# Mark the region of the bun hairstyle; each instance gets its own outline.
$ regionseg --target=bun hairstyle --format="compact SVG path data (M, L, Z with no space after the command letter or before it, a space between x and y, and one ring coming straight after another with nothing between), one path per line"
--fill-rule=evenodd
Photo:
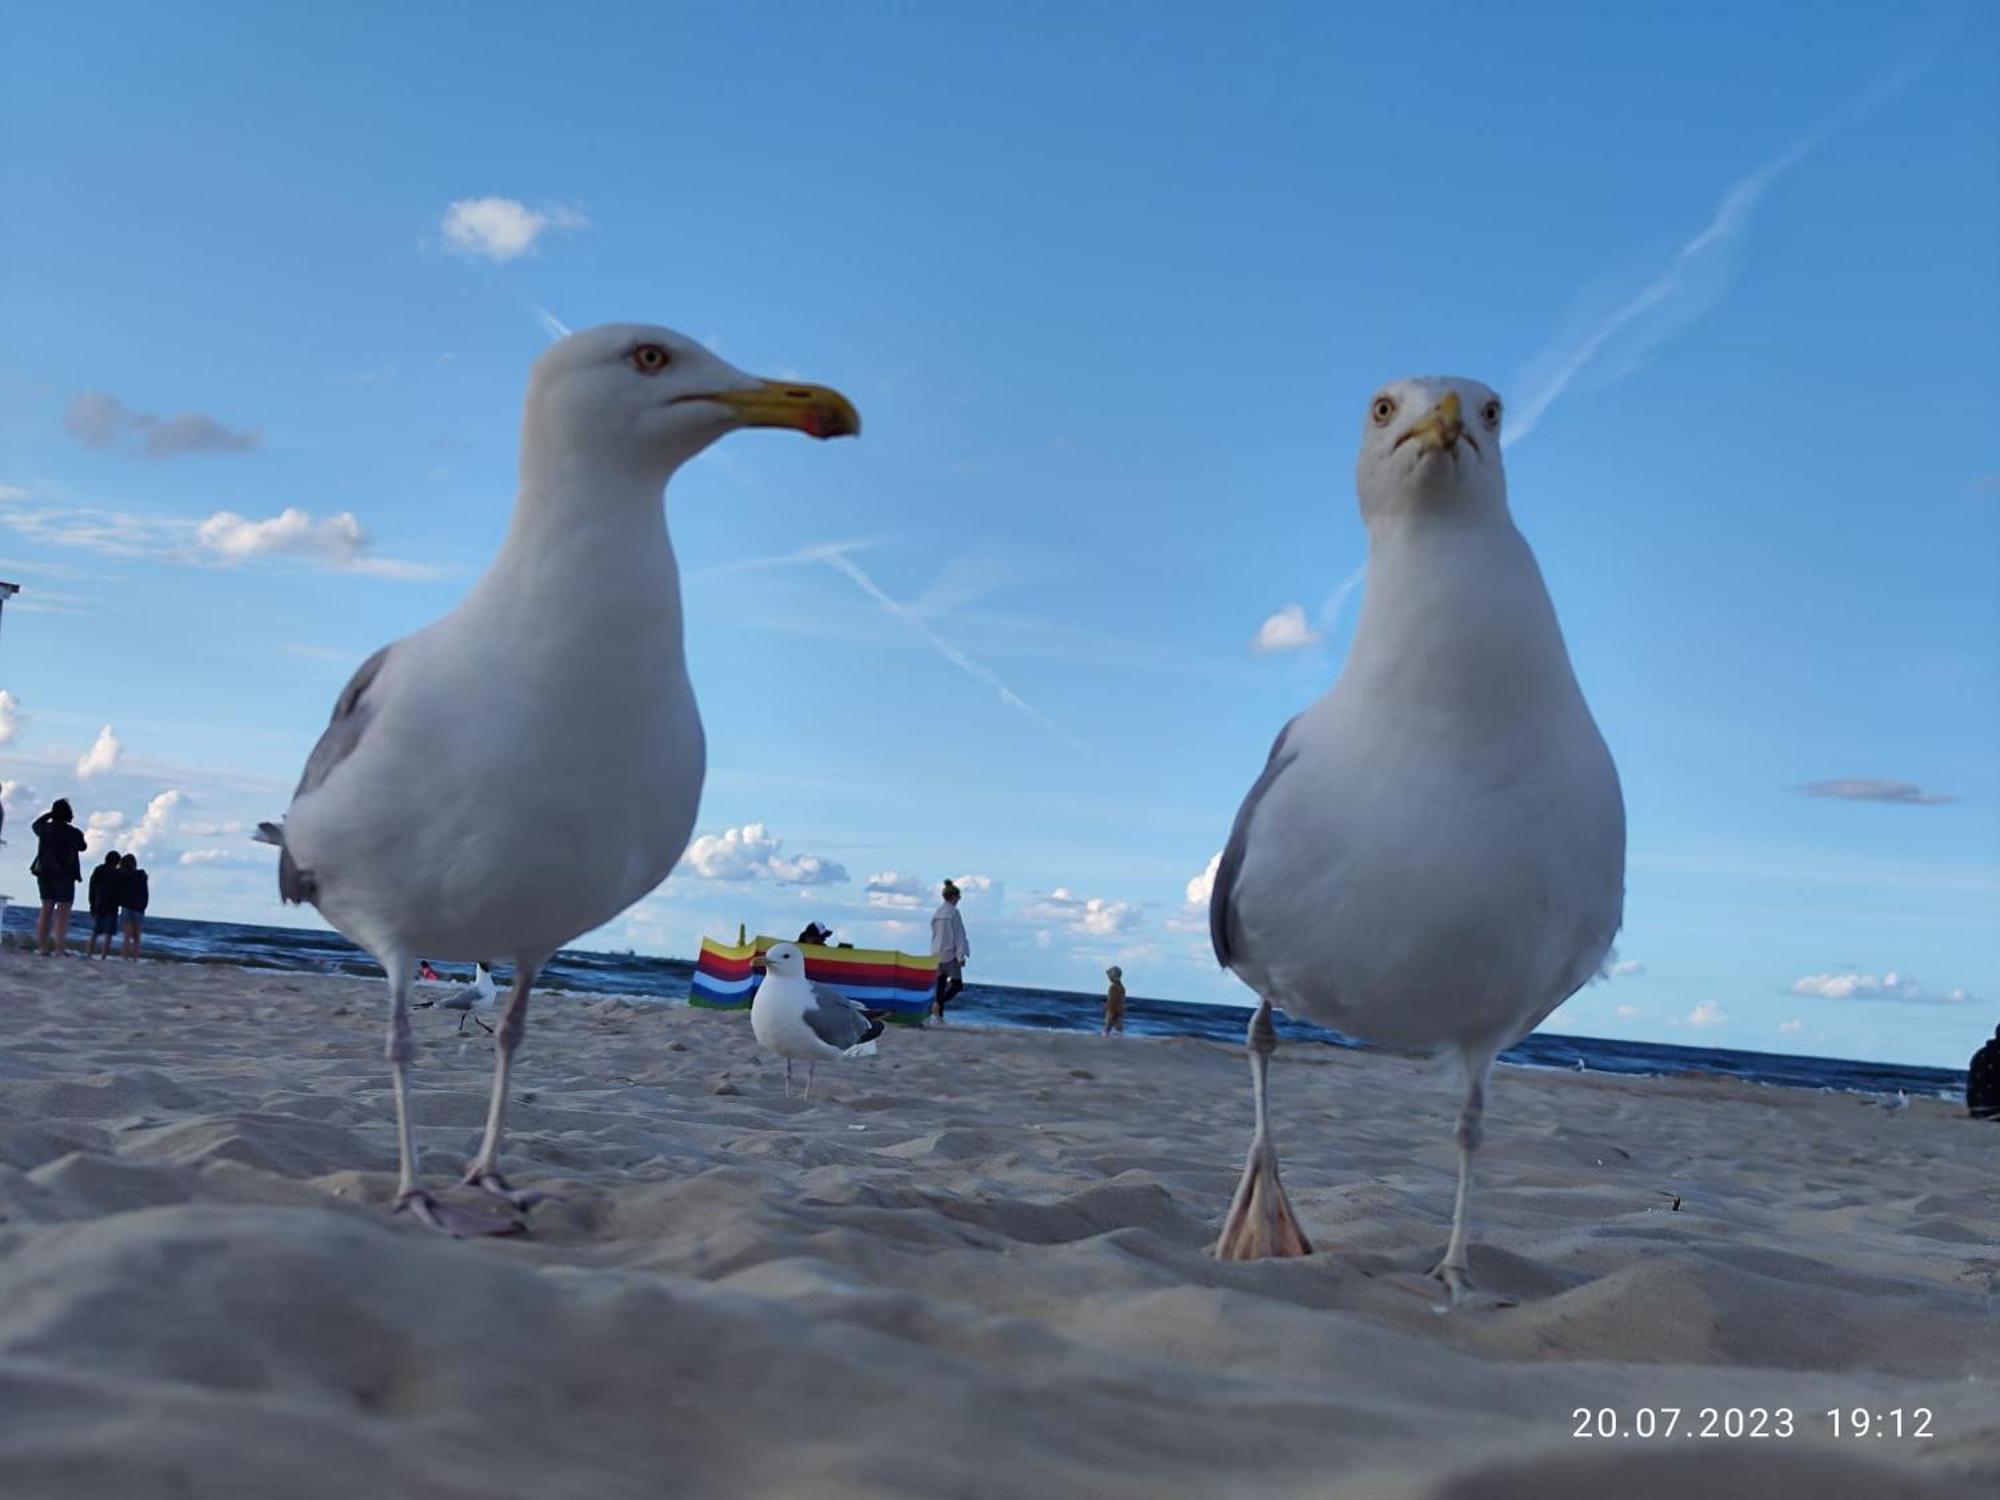
M959 889L952 880L946 879L943 884L942 893L944 898L948 900L956 900L960 894Z

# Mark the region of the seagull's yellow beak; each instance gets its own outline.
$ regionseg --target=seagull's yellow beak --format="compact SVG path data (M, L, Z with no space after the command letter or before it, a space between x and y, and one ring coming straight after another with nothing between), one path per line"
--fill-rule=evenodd
M712 401L731 409L745 427L791 428L821 439L860 433L860 417L851 402L842 393L821 385L765 380L752 387L690 398Z
M1426 416L1409 428L1397 442L1396 446L1413 439L1419 441L1423 452L1432 453L1454 448L1464 434L1461 402L1457 392L1448 392Z

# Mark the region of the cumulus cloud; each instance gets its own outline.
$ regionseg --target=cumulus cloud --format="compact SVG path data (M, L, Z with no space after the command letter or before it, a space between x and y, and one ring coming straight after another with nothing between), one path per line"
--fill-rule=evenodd
M94 743L76 762L75 773L79 778L87 780L108 772L115 768L123 754L123 746L113 733L112 726L107 723L102 726Z
M248 518L224 509L200 521L79 506L27 503L25 492L0 495L0 524L35 543L91 551L106 556L198 566L235 566L263 557L293 558L321 568L400 581L425 581L443 576L445 569L374 555L370 543L352 512L342 512L319 520L300 508L288 507L269 519Z
M1180 910L1170 913L1165 923L1170 930L1187 932L1208 930L1208 910L1222 852L1217 851L1208 861L1204 867L1187 881L1184 889L1186 901Z
M873 907L889 909L915 909L924 905L931 892L931 885L919 877L891 869L868 875L864 885L867 904Z
M1909 805L1942 805L1959 801L1955 795L1928 793L1916 784L1897 780L1850 777L1812 782L1797 788L1802 794L1812 797Z
M1794 1034L1803 1030L1803 1021L1798 1018L1791 1018L1779 1023L1778 1030L1783 1034Z
M551 230L573 230L588 227L589 220L580 212L557 204L532 207L516 199L494 196L454 200L446 209L440 225L447 246L456 253L505 263L530 253L543 235Z
M1932 990L1893 969L1878 975L1849 971L1807 975L1795 980L1790 988L1792 994L1829 1000L1884 1001L1923 1004L1965 1004L1975 999L1963 986L1942 991Z
M1292 602L1263 621L1250 643L1251 649L1259 655L1302 649L1318 643L1323 638L1308 622L1303 605Z
M1637 960L1620 960L1611 964L1606 972L1608 977L1615 979L1635 976L1645 972L1645 963Z
M89 391L76 396L65 418L65 428L77 442L95 449L116 450L153 459L167 459L190 454L221 454L254 450L262 444L259 431L231 429L211 416L190 411L168 417L132 410L108 392Z
M1025 920L1055 924L1076 935L1096 937L1113 936L1136 929L1143 913L1134 905L1098 897L1080 897L1065 887L1059 886L1046 895L1033 898L1019 913Z
M110 847L137 854L172 852L164 848L176 810L185 798L179 789L169 789L153 797L136 823L130 821L125 813L116 809L93 812L87 819L86 838L89 851L97 854Z
M772 835L765 824L758 822L725 829L720 835L701 835L688 847L682 864L702 879L731 882L767 878L784 884L811 885L846 883L851 877L841 864L807 853L792 858L782 854L782 841Z
M1630 1019L1638 1017L1642 1013L1639 1007L1628 1004L1620 1004L1615 1007L1614 1015L1621 1019Z
M250 865L260 863L264 857L257 852L267 846L247 842L242 848L203 847L185 850L178 856L178 865L188 867Z
M1728 1017L1718 1003L1712 1000L1698 1003L1686 1018L1688 1025L1699 1028L1718 1027L1728 1024Z
M21 719L19 700L10 691L0 690L0 746L6 746L14 740L19 730Z

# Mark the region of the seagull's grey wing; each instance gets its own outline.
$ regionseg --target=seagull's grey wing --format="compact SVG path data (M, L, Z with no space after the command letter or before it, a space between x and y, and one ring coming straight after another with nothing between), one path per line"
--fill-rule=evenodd
M293 801L322 785L335 767L349 756L360 742L373 712L366 695L384 666L392 647L385 646L366 659L337 698L330 722L310 754L294 794ZM255 838L280 848L278 880L281 897L286 903L316 903L318 888L314 872L300 868L286 843L282 824L260 823Z
M1244 858L1250 824L1261 801L1284 770L1297 758L1297 749L1287 749L1287 740L1299 720L1297 715L1277 734L1265 767L1242 803L1219 861L1211 893L1209 914L1211 943L1218 961L1225 968L1233 967L1233 960L1240 952L1239 936L1233 929L1232 892Z
M821 1040L834 1047L844 1050L880 1035L883 1029L882 1023L867 1016L859 1003L837 990L814 981L808 981L814 1004L804 1012L805 1023Z
M367 695L383 667L393 647L385 646L365 660L338 697L329 724L310 754L294 795L295 800L322 785L335 767L349 756L359 744L373 713Z

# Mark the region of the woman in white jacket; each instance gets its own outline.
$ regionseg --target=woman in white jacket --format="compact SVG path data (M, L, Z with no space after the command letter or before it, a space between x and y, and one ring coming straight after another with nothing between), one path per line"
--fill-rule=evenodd
M970 954L964 923L957 909L961 891L951 880L945 880L942 889L943 901L931 918L932 951L938 962L937 984L931 1015L941 1023L945 1017L945 1007L963 988L962 969Z

